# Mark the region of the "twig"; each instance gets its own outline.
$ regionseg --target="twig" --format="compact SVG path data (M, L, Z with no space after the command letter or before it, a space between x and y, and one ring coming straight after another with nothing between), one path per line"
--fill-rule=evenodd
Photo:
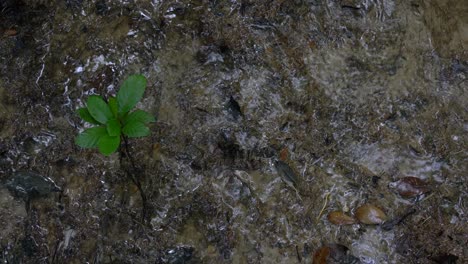
M325 197L325 201L323 206L317 218L318 221L321 217L328 204L329 197L331 193L329 193L331 192L327 193Z
M140 194L142 201L142 220L145 221L147 216L147 198L144 192L139 179L127 168L126 167L125 171L128 178L134 183L138 190ZM130 154L128 140L125 136L123 137L124 141L125 155L128 159L130 163L132 170L135 171L137 170L134 159L133 158Z

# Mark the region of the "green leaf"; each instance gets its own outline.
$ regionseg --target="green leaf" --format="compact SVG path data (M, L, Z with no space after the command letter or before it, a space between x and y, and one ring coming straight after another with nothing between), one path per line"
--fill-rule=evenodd
M129 137L133 138L134 137L142 137L146 136L150 134L150 132L149 128L144 125L144 123L134 120L129 122L123 127L122 132Z
M79 146L83 148L92 148L96 147L100 138L107 135L106 127L104 126L98 126L100 127L95 127L87 129L78 135L75 140L75 143Z
M124 113L129 111L136 105L138 101L140 101L144 93L147 83L146 78L142 75L130 75L124 82L120 88L117 94L118 108L118 113Z
M119 122L115 119L109 119L107 123L107 132L109 136L120 136L121 132L121 127Z
M112 118L114 116L113 115L109 107L106 103L100 96L93 95L88 98L87 104L88 110L92 117L100 123L102 124L106 124L108 119Z
M115 97L111 97L110 99L109 97L108 104L110 109L115 118L119 117L118 116L118 106L117 99Z
M144 123L155 122L155 120L154 116L153 116L147 112L142 110L136 110L128 115L127 117L122 120L124 120L123 123L125 124L129 122L136 121Z
M98 148L100 152L106 156L111 154L117 150L120 144L120 136L112 136L106 135L102 137L101 137L98 142Z
M93 118L89 112L87 108L79 108L77 111L80 117L85 121L89 123L96 124L101 124Z

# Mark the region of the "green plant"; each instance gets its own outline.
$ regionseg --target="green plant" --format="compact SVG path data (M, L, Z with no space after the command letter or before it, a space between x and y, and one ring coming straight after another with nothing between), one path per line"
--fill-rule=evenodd
M143 137L149 135L150 131L146 124L151 122L155 122L155 118L150 114L142 110L135 110L130 112L141 99L146 88L146 78L142 75L130 75L123 83L118 92L116 97L110 97L107 102L100 96L96 95L91 95L87 101L87 107L78 109L78 114L83 120L96 126L86 129L76 137L75 143L79 146L85 148L98 148L101 153L105 155L109 155L115 152L119 147L122 139L139 137Z

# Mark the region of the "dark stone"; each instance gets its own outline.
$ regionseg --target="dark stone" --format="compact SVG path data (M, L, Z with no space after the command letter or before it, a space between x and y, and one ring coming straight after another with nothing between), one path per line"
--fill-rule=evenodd
M108 7L106 3L106 1L102 0L98 0L95 4L95 10L96 14L102 16L106 15L108 11Z
M193 247L179 246L177 247L165 250L162 255L156 263L180 264L196 263L198 263L192 259L193 257L194 249Z
M375 176L372 176L372 182L374 186L377 186L379 181L381 178L382 177L377 176L373 175Z
M241 111L241 108L238 102L231 96L226 106L226 107L233 118L235 120L236 120L243 115Z
M13 176L9 178L5 184L8 189L14 196L28 200L32 199L37 197L46 196L52 192L62 192L61 188L59 187L49 178L33 172L16 172Z
M82 7L83 1L84 0L66 0L66 6L71 9L80 9Z

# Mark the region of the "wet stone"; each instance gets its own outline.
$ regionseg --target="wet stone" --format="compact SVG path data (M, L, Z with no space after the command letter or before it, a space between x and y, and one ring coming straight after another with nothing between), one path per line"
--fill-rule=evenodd
M226 106L226 107L234 120L236 120L243 115L241 111L241 108L238 102L231 96Z
M194 248L190 247L181 246L169 249L168 248L165 252L164 250L163 256L159 258L159 262L157 263L179 264L192 263L196 263L198 262L193 259Z
M12 194L16 197L21 198L27 200L37 197L46 196L53 192L60 192L63 190L56 185L54 181L49 178L33 172L17 172L9 179L7 181L5 185Z
M95 3L96 13L96 14L101 16L106 15L106 14L108 11L108 7L105 1L104 0L100 0Z

